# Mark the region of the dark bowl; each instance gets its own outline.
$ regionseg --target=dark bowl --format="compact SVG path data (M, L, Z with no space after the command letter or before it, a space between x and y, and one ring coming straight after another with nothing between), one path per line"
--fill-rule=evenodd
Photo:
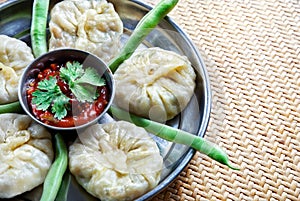
M58 130L75 130L84 128L88 126L97 122L107 111L112 103L115 91L114 81L112 73L108 67L101 59L94 55L87 52L75 49L58 49L44 54L37 58L30 64L27 67L24 71L21 77L19 87L18 94L20 103L26 113L36 121L41 124L51 129ZM106 81L106 86L108 89L108 102L105 107L103 111L99 115L85 123L81 124L75 122L75 126L69 127L61 127L47 124L38 119L33 113L28 101L27 96L27 91L30 82L36 78L39 73L44 67L54 63L62 64L68 61L77 61L82 64L83 64L83 68L88 67L94 67L98 72Z

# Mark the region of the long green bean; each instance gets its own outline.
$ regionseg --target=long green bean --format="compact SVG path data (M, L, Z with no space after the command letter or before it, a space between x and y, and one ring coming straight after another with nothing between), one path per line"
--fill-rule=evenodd
M55 141L55 160L51 166L43 184L43 192L40 201L54 201L60 188L62 181L63 176L67 168L68 162L68 155L67 148L61 134L58 133L54 135Z
M55 201L66 201L67 199L69 188L71 180L71 173L67 170L64 174L61 185L60 186L59 190L55 199Z
M31 31L30 29L31 42L32 50L35 57L37 57L41 55L42 54L47 52L46 29L49 4L49 0L34 0L33 5L32 12ZM15 112L18 113L22 111L22 108L18 100L16 102L0 105L0 114L5 113Z
M23 111L22 107L21 106L19 101L17 101L15 102L9 103L1 105L0 106L0 114L7 113L19 113Z
M47 52L47 43L46 32L47 20L49 4L49 0L34 0L33 5L31 27L30 36L31 34L31 44L33 52L35 57L37 57Z
M129 58L140 44L145 37L149 34L166 15L175 7L178 2L178 0L161 0L154 8L147 13L137 25L128 40L124 45L120 52L109 64L109 66L112 72L114 72L123 61Z
M206 155L222 164L226 165L230 168L236 170L240 169L235 167L230 164L229 159L227 155L221 148L214 144L200 137L184 131L166 125L133 115L124 110L111 105L110 110L111 114L116 118L120 120L123 120L131 122L137 125L137 126L145 128L147 131L159 137L169 141L177 143L186 145L191 147Z

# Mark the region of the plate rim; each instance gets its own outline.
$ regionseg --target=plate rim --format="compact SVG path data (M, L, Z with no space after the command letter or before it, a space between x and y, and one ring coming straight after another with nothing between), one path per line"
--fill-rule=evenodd
M185 31L168 15L163 18L167 22L177 31L182 35L185 40L193 49L193 51L196 55L199 62L201 66L201 77L206 84L204 96L205 108L204 106L205 111L204 112L202 124L198 128L197 135L203 138L205 135L210 119L212 100L211 87L207 69L203 59L198 49ZM196 150L190 147L189 147L186 153L183 157L182 161L179 160L180 162L168 176L164 179L153 189L136 199L136 201L143 201L152 198L167 188L184 170L188 165L194 156L196 152ZM153 7L139 0L128 0L130 1L140 5L140 6L144 7L150 11Z
M187 33L168 15L163 19L172 26L182 37L185 41L192 49L200 65L197 69L200 71L201 78L205 84L203 93L204 99L203 98L204 104L204 109L201 124L199 124L196 135L203 138L205 135L210 119L212 103L212 98L211 87L208 72L204 61L198 49ZM136 199L134 200L139 201L148 200L164 190L183 172L185 168L190 162L194 156L196 152L196 150L190 147L189 147L186 152L177 162L170 174L165 177L155 188L149 191ZM28 0L8 0L0 4L0 11L14 5L22 2L26 2ZM144 8L148 11L154 8L140 0L127 0L134 3Z

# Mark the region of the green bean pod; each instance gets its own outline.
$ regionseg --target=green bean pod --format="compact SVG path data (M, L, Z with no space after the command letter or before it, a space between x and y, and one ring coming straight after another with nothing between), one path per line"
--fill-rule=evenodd
M0 114L7 113L19 113L23 112L23 110L21 106L19 101L14 102L0 105Z
M139 45L143 40L158 24L176 5L178 2L178 0L161 0L156 6L145 15L137 25L128 40L124 45L117 56L109 63L109 66L112 72L115 72L119 65L125 60L129 58L137 48Z
M55 201L66 201L67 199L69 188L71 180L71 173L67 170L64 175L59 190L55 199Z
M140 127L142 127L151 133L159 137L169 141L189 146L204 154L217 161L227 166L232 169L239 170L239 168L234 167L230 164L229 159L227 155L221 148L214 144L198 136L192 134L185 131L174 128L166 125L133 115L124 110L121 109L114 106L110 106L110 111L113 116L118 119L127 121L131 122Z
M47 40L46 33L47 21L49 4L49 0L34 0L33 4L32 13L31 29L30 33L31 37L31 44L34 56L37 57L47 52Z
M59 134L55 134L54 139L55 137L55 160L51 166L45 179L43 186L43 192L40 201L54 201L57 195L61 185L64 174L67 168L68 162L68 155L67 148L61 134L57 133Z

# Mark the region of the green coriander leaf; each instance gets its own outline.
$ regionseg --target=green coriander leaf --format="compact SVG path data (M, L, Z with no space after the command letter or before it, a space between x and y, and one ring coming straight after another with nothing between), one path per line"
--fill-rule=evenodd
M57 85L56 86L57 79L52 76L50 76L48 80L46 79L43 80L39 82L38 86L37 88L41 90L54 90L54 89Z
M66 81L68 82L72 81L73 82L78 78L82 76L84 72L83 66L78 62L76 61L72 62L74 63L68 62L66 63L66 67L62 67L60 70L60 77Z
M57 89L56 80L53 76L49 77L49 80L45 79L45 80L40 81L37 87L38 91L37 89L32 95L33 95L32 103L36 105L37 105L37 109L45 111L49 108L52 102L53 97L52 99L53 94Z
M98 88L95 86L89 85L83 86L85 85L76 84L72 87L70 87L70 88L73 93L77 98L80 102L84 102L86 101L90 102L94 101L97 97L96 95L97 93L96 89Z
M67 114L67 110L69 102L69 98L63 94L59 95L61 96L55 98L52 108L52 112L56 115L54 115L55 118L60 119L64 118Z
M101 77L98 73L96 69L90 67L86 69L84 74L80 78L76 80L76 83L83 83L90 84L96 86L101 86L105 85L105 80L102 78Z
M45 111L49 108L52 102L52 98L49 94L48 92L45 92L38 90L32 93L33 96L32 101L33 104L37 105L37 109Z
M69 98L65 95L63 93L60 89L61 88L57 85L57 81L55 77L51 76L50 76L48 80L47 79L43 80L38 83L37 90L32 93L32 104L35 104L37 107L37 109L45 111L50 108L56 118L60 119L64 118L67 114L67 110L69 103Z
M105 80L98 74L97 70L91 67L84 69L82 65L78 62L67 62L66 67L60 69L60 77L65 80L68 84L70 89L77 99L81 102L92 102L100 95L97 91L97 87L105 85Z

